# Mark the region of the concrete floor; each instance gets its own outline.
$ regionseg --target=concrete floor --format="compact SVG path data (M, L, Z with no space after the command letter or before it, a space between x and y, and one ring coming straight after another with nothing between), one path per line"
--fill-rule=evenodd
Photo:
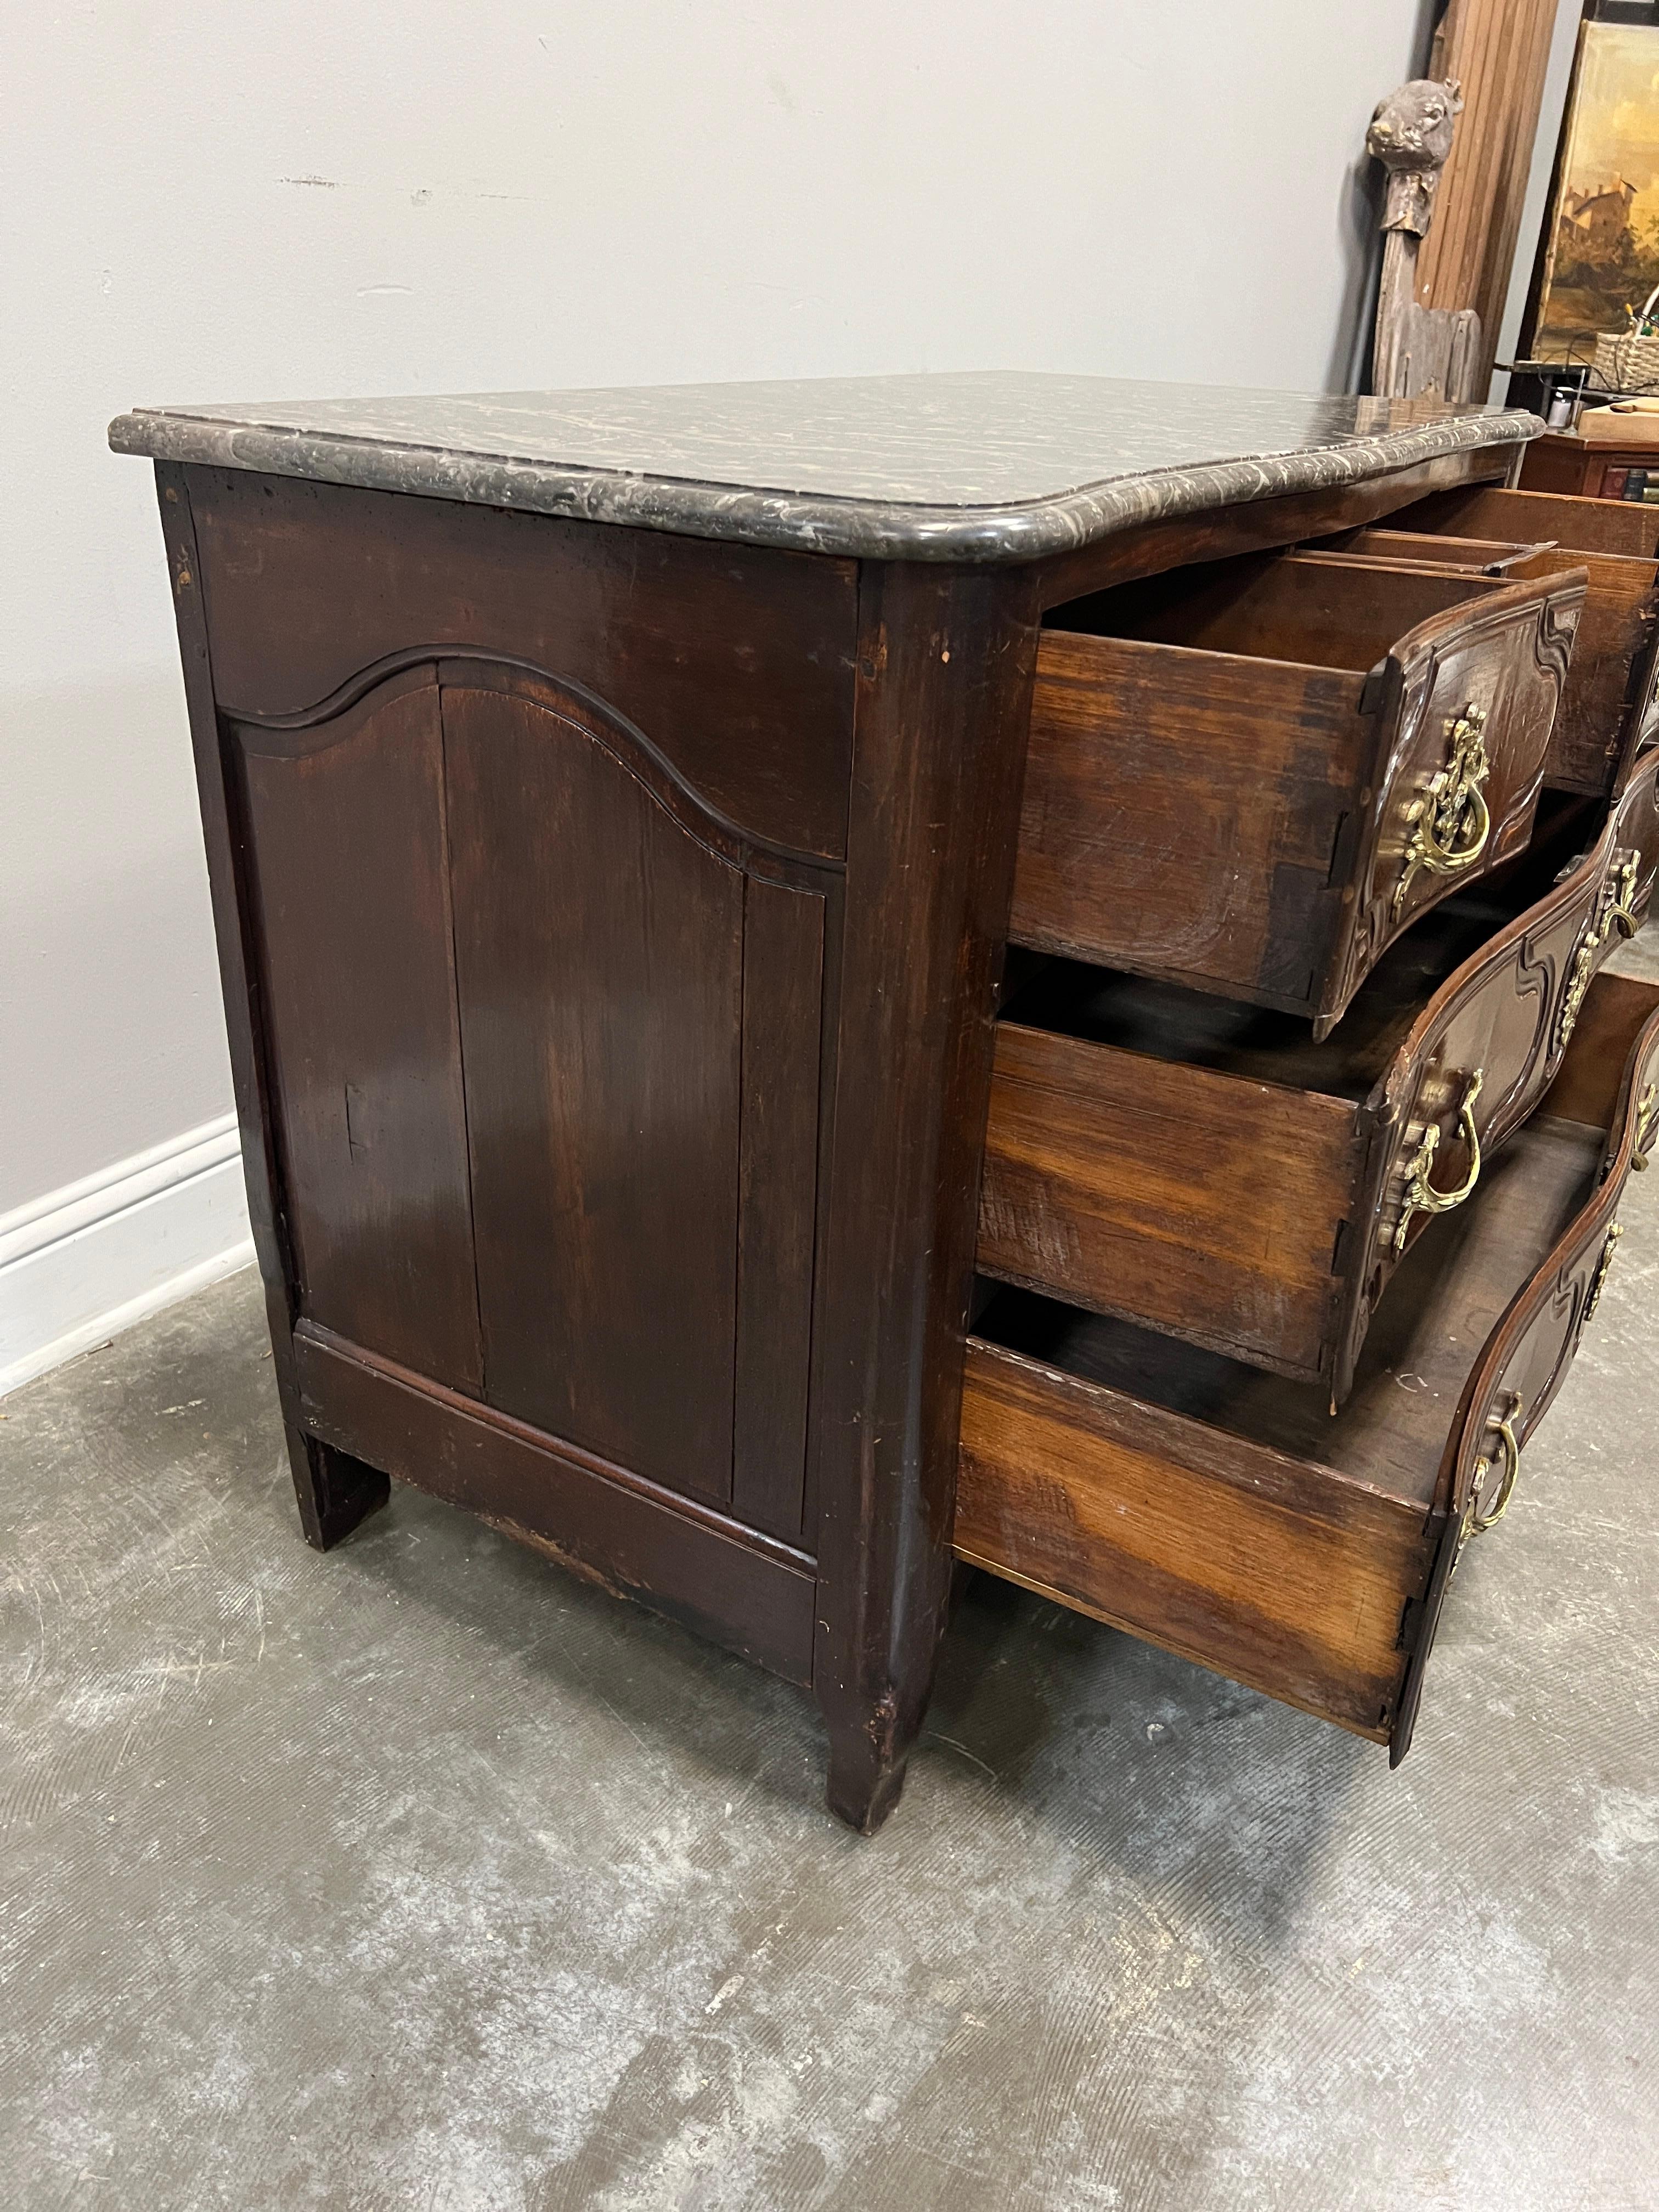
M820 1811L823 1744L809 1700L409 1492L325 1559L299 1540L253 1278L222 1284L1 1404L0 2201L21 2208L681 2208L681 2212L1033 2212L1344 2211L1649 2212L1659 2201L1659 1492L1650 1474L1659 1369L1659 1173L1632 1182L1620 1261L1573 1376L1526 1457L1515 1511L1468 1556L1440 1634L1413 1757L1391 1778L1382 1752L1015 1590L980 1583L955 1624L929 1735L890 1826L862 1844Z

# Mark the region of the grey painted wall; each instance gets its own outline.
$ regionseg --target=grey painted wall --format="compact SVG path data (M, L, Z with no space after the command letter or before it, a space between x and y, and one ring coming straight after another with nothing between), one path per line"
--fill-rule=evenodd
M1367 225L1353 179L1370 108L1415 63L1420 0L610 0L602 7L502 0L492 7L302 0L232 10L204 0L107 0L98 7L24 11L9 36L0 215L9 236L3 374L8 438L0 665L0 1212L212 1118L230 1099L171 618L148 469L105 452L106 418L139 402L1014 366L1314 388L1342 386L1364 284Z

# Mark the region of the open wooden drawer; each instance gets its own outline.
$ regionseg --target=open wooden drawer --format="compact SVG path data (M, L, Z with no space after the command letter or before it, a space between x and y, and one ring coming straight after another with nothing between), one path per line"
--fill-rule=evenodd
M1659 736L1659 702L1655 700L1659 520L1652 508L1614 501L1474 486L1437 494L1389 518L1384 528L1353 534L1350 549L1397 560L1412 533L1427 534L1432 562L1455 558L1458 540L1508 539L1524 557L1509 560L1502 572L1512 578L1540 578L1583 566L1588 570L1588 591L1571 664L1546 759L1546 783L1591 793L1616 788L1638 755ZM1490 560L1486 547L1471 544L1467 551Z
M1319 1388L1292 1385L1207 1352L1010 1289L993 1297L968 1345L953 1542L958 1556L1390 1747L1395 1762L1407 1749L1433 1629L1462 1547L1509 1505L1520 1452L1552 1401L1594 1310L1614 1247L1626 1178L1656 1137L1659 988L1605 975L1592 984L1577 1034L1543 1112L1517 1134L1467 1207L1435 1223L1412 1251L1367 1342L1350 1400L1334 1419Z
M1494 1150L1536 1109L1562 1060L1590 975L1648 909L1659 859L1659 756L1642 767L1588 853L1580 854L1577 803L1525 858L1437 908L1385 954L1329 1038L1316 1043L1296 1018L1074 963L1052 962L1011 992L998 1028L980 1207L977 1265L981 1273L1152 1327L1346 1397L1360 1348L1395 1268L1431 1219L1467 1199Z
M1307 1016L1325 1033L1390 941L1440 898L1525 847L1584 587L1582 573L1521 582L1416 563L1280 552L1191 567L1146 578L1051 612L1039 645L1011 926L1013 941Z

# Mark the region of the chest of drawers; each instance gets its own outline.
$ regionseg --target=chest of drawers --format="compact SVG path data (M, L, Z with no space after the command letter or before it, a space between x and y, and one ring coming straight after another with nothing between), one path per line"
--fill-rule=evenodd
M1532 418L1401 402L1315 400L1053 377L969 376L143 412L112 426L117 447L152 455L179 623L250 1199L302 1527L326 1547L408 1480L811 1689L827 1729L831 1807L866 1831L892 1807L927 1702L957 1561L976 1560L1402 1748L1458 1537L1485 1522L1584 1321L1621 1177L1650 1136L1646 1012L1594 971L1648 895L1652 785L1620 753L1616 815L1579 822L1540 793L1595 586L1590 554L1522 573L1482 553L1517 539L1472 506L1453 558L1356 542L1369 530L1445 535L1456 501L1499 498ZM1186 1206L1178 1268L1153 1265L1148 1159ZM1378 1379L1408 1358L1433 1389L1407 1415ZM1566 841L1561 884L1523 880L1540 836Z

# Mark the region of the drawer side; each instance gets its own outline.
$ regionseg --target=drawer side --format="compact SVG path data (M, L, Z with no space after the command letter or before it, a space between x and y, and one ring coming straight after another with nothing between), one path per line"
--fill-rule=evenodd
M1369 726L1359 712L1363 675L1154 643L1047 630L1040 639L1010 932L1014 941L1297 1008L1328 958L1340 908L1331 868L1345 820L1355 805Z
M1400 1640L1407 1602L1425 1589L1431 1559L1422 1510L1346 1479L973 1339L969 1346L954 1542L957 1555L1376 1741L1386 1739L1406 1662Z
M1153 1059L1006 1022L999 1024L981 1194L977 1263L981 1272L1106 1313L1118 1313L1293 1376L1312 1379L1322 1372L1340 1280L1334 1271L1338 1241L1355 1207L1364 1144L1356 1109L1343 1100Z

